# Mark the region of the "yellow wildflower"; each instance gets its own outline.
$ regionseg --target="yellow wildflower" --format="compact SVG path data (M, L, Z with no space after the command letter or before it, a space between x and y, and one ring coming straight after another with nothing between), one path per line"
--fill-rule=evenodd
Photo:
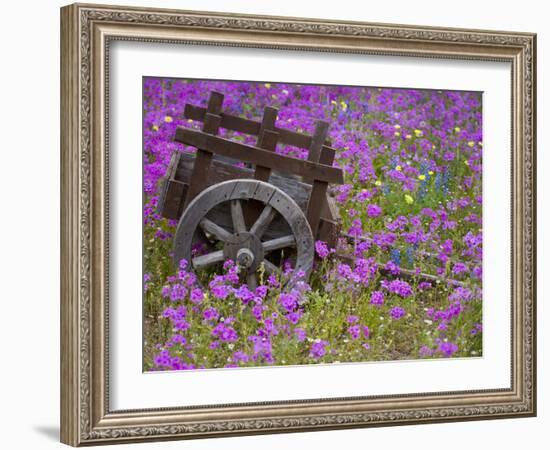
M418 179L422 181L426 179L426 176L423 174L422 174L418 176Z
M399 129L402 127L398 124L396 124L395 123L394 128L398 130Z
M470 148L474 147L475 143L473 141L469 141L468 144L468 145Z
M333 105L337 105L337 102L335 100L331 100L331 104Z
M415 129L414 132L416 137L420 137L423 136L423 131L418 129Z
M428 170L428 174L430 175L433 175L434 173L434 172L430 170L429 172Z
M265 83L264 86L269 89L271 86L271 84L269 83Z
M395 167L396 172L397 171L401 171L402 170L402 166L398 165Z
M187 122L189 123L193 123L193 120L192 119L188 119Z
M412 137L412 135L408 134L404 137L406 137L406 139L411 139Z
M383 183L379 180L376 180L374 184L377 186L381 186L382 184Z
M276 99L278 97L274 94L272 94L271 97L272 99Z
M400 132L396 131L394 133L395 136L400 136Z
M458 133L462 130L458 127L455 127L454 130L457 134Z
M159 129L160 128L156 125L153 125L152 128L153 131L158 131Z
M469 166L470 164L468 160L465 160L464 163L465 165Z
M344 101L341 101L340 104L344 112L345 111L346 111L348 106Z
M171 123L173 120L174 119L170 116L165 116L164 121L167 123Z
M405 193L404 198L407 204L412 204L414 202L414 198L408 194L406 194Z

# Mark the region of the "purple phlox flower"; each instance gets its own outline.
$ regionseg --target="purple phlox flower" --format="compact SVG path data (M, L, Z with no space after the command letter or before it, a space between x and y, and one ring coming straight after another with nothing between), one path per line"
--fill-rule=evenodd
M237 351L233 353L232 358L233 362L237 364L241 362L243 363L247 363L249 360L249 356L245 353L241 351Z
M382 213L382 211L381 207L375 204L369 204L367 207L367 215L372 218L380 216Z
M352 271L349 265L343 263L339 263L337 267L337 272L340 277L345 279L349 279L352 275Z
M298 306L298 299L296 295L292 293L282 293L279 297L279 302L283 307L286 311L291 312Z
M353 324L359 321L359 317L355 315L348 315L346 319L346 320L349 324Z
M451 357L454 353L458 351L458 345L455 344L450 342L441 342L438 347L438 351L443 354L443 356L447 357Z
M229 287L225 285L217 285L213 287L212 286L210 290L213 296L219 299L225 299L229 296L230 292L231 292Z
M172 286L170 293L170 299L173 301L179 301L184 299L187 294L187 290L181 285L180 284L176 284Z
M374 305L379 306L384 304L384 293L381 291L373 291L371 294L370 300L370 304Z
M196 288L191 291L190 300L195 304L199 304L203 301L204 297L204 294L202 290L198 288Z
M294 334L296 338L299 342L303 342L305 340L306 336L306 331L301 328L295 328L294 330Z
M238 289L234 290L234 295L238 298L245 304L247 304L253 300L255 296L254 295L249 289L247 285L243 284Z
M385 266L385 269L393 275L399 275L401 272L400 266L392 261L393 260L391 260L387 262Z
M396 279L391 281L382 280L381 284L384 289L385 287L389 291L398 295L404 298L411 296L413 292L411 287L408 283L400 279Z
M361 334L361 329L359 325L353 325L349 327L348 328L348 332L353 340L358 340Z
M226 325L226 323L219 323L212 331L212 336L219 338L223 342L234 342L238 340L238 336L235 330L231 327Z
M315 242L315 250L318 256L322 259L326 258L330 253L330 251L326 243L326 242L319 240Z
M287 320L294 325L297 324L303 315L303 312L301 311L297 311L295 312L291 312L286 315Z
M255 290L255 295L263 299L267 295L268 289L268 287L264 285L259 285Z
M469 271L468 270L468 268L464 263L458 262L454 264L452 271L452 273L457 274L458 274Z
M471 290L467 288L461 286L457 286L454 290L449 296L449 300L454 302L459 301L470 301L473 297L474 296Z
M429 357L433 355L433 350L428 347L429 346L423 345L419 350L419 355L422 357Z
M406 313L406 311L401 307L397 306L390 308L390 315L393 320L398 320L402 318Z
M309 356L315 359L319 359L325 355L327 350L326 348L328 344L329 343L325 340L316 340L311 346Z
M216 320L219 318L219 314L215 307L207 307L203 312L203 318L208 321L212 320Z

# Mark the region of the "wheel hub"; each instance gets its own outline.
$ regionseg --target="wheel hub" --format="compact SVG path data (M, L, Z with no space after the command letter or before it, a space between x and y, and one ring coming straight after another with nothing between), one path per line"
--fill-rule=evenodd
M225 244L223 250L225 260L226 259L231 259L236 262L239 267L248 273L253 272L258 268L264 257L264 253L260 239L252 233L248 232L239 232L232 235L230 239Z

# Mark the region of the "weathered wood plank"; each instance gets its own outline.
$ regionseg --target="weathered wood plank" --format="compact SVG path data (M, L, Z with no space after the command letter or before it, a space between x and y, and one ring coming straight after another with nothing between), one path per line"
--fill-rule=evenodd
M246 231L246 227L242 205L240 200L231 200L231 213L234 233L238 232L242 232Z
M263 235L275 217L276 212L270 205L266 205L262 211L260 215L251 228L250 232L254 234L261 239Z
M224 161L212 160L211 170L207 181L209 186L221 182L236 178L250 179L254 178L254 170L249 168L235 166ZM306 208L311 186L295 179L282 176L272 172L269 182L284 191L295 200L302 210ZM195 159L193 154L185 153L181 153L181 155L175 178L180 181L188 184Z
M288 247L296 246L295 237L292 235L282 236L282 237L263 242L262 244L264 253L268 253L272 251Z
M343 175L341 169L336 168L267 151L257 147L231 141L231 140L207 134L200 131L177 127L175 140L186 145L190 145L203 150L257 165L267 166L274 170L289 173L293 173L301 176L331 183L339 184L343 184Z
M264 110L264 114L259 132L256 146L269 151L275 151L278 139L279 139L279 134L273 131L272 131L275 126L276 119L278 112L277 108L267 107ZM268 167L257 165L255 171L254 178L263 181L268 182L272 170Z
M197 149L195 162L192 174L190 178L184 205L187 206L192 199L207 186L205 182L208 178L210 166L213 156L212 152L204 151L207 149L202 148ZM203 127L203 132L213 135L217 134L221 121L220 114L223 102L224 96L220 93L212 91L209 99L208 106L205 112Z
M265 150L270 151L275 151L277 142L279 136L276 132L265 130L262 134L261 141L259 147ZM263 181L268 182L271 174L271 168L259 165L257 165L255 171L254 178Z
M328 185L326 181L317 179L319 177L313 177L312 189L308 204L306 215L314 237L316 238L323 207L323 205L326 201ZM328 133L328 123L324 121L317 121L315 125L315 130L311 144L309 149L308 160L314 163L318 163L321 156L322 143ZM330 161L330 166L332 166L332 161ZM326 158L327 154L325 153L324 157Z
M261 128L261 122L232 115L225 112L220 112L221 122L220 127L239 132L252 135L259 135ZM290 145L301 148L309 148L311 144L312 136L305 133L300 133L280 127L276 127L272 130L280 133L280 142L284 144ZM206 113L206 109L202 107L186 103L184 111L184 117L188 119L199 121L203 121ZM323 146L330 147L331 143L330 139L325 139Z
M161 214L164 217L170 219L178 219L183 211L183 202L188 186L187 184L170 178L166 183L166 193L163 204L163 208Z

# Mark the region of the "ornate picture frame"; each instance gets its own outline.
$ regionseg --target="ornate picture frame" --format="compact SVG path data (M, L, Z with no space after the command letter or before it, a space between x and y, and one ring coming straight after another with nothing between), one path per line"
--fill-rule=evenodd
M438 28L234 14L75 4L61 8L61 441L72 446L284 432L292 432L361 427L534 416L536 412L536 43L536 35L527 33ZM109 365L109 147L109 46L116 41L126 41L219 46L430 58L455 60L508 62L511 66L511 204L511 384L508 388L301 400L217 405L129 410L113 410L110 406Z

